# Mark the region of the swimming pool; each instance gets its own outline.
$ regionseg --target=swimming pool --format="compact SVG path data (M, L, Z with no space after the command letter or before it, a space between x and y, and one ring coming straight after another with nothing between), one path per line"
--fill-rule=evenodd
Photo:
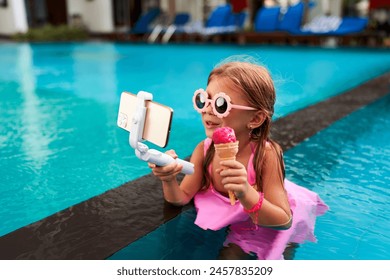
M0 236L106 191L149 172L148 168L137 160L127 144L128 134L115 126L120 92L124 90L133 91L146 90L153 93L156 101L169 105L175 110L172 136L168 148L175 148L181 156L189 155L195 144L203 138L203 133L197 113L192 108L190 100L193 90L205 86L207 76L212 67L222 59L232 54L247 54L255 56L268 65L276 81L279 99L276 109L278 118L301 108L342 92L389 70L390 58L387 52L379 50L327 50L316 48L259 47L174 45L170 46L128 45L105 43L87 43L83 44L4 44L0 46L0 94L0 153L0 202L3 207L0 211ZM190 143L181 139L191 139Z
M352 114L289 151L286 156L287 173L291 179L316 191L329 205L331 209L327 214L317 220L316 231L319 242L315 244L306 244L297 250L296 259L319 259L386 260L390 259L390 224L388 220L390 212L388 205L390 198L389 184L390 180L390 141L390 94L380 100Z
M285 153L286 169L287 178L318 193L331 208L325 215L318 218L315 230L318 242L301 244L295 251L294 259L311 260L390 260L390 226L388 222L390 193L388 186L390 179L390 165L388 160L390 156L390 110L390 94L386 97L342 119ZM197 213L192 208L116 253L109 259L216 259L226 236L225 228L216 232L203 230L193 224Z

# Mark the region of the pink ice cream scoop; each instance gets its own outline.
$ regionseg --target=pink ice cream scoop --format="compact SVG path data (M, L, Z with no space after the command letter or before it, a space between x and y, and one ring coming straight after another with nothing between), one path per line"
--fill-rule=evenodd
M215 130L212 136L212 141L213 139L214 144L231 143L236 142L236 138L235 133L233 129L229 127L220 127Z

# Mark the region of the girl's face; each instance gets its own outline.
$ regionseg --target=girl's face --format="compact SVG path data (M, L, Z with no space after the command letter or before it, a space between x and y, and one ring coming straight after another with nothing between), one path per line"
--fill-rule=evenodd
M212 106L208 105L206 109L202 114L202 121L205 128L205 132L207 137L211 138L213 133L216 128L228 126L234 129L237 139L243 139L242 137L248 138L249 132L249 123L252 119L256 111L242 110L233 108L226 117L218 118L213 112ZM229 96L232 104L238 105L249 106L248 102L244 99L244 95L229 79L225 78L213 78L208 85L206 91L208 94L210 100L218 93L222 92Z

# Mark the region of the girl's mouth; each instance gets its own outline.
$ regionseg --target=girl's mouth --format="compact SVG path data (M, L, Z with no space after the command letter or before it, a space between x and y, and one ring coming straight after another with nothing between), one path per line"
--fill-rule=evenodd
M220 126L219 125L219 124L211 122L212 121L205 121L205 125L207 129L213 129Z

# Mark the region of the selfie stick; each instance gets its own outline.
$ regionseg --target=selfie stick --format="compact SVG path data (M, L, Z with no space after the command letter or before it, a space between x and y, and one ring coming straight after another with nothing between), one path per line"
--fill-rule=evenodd
M175 159L167 154L154 149L149 149L148 146L142 143L142 137L145 123L146 111L146 101L153 99L153 94L143 91L139 91L137 95L137 101L136 110L134 115L132 119L132 123L130 131L129 140L130 146L135 149L135 153L138 158L144 161L155 164L159 166L164 166L169 164L175 161L183 166L182 173L187 174L192 174L194 171L194 165L190 162L179 159Z

